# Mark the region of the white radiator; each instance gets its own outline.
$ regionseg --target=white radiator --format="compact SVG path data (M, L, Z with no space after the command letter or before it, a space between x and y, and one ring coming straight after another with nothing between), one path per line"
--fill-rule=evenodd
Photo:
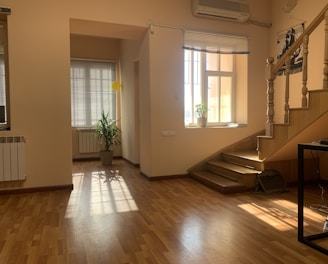
M100 149L100 145L95 133L95 129L79 129L78 132L78 138L79 142L78 145L79 149L79 153L94 153L99 151Z
M25 141L24 137L18 136L14 136L10 137L0 137L0 182L7 181L26 180L25 163Z

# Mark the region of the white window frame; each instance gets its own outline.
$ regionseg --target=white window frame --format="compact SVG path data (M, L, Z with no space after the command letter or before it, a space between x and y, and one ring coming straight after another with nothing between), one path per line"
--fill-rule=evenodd
M227 121L222 121L221 116L220 97L218 97L218 111L216 114L218 118L217 122L212 122L208 121L206 126L220 126L235 122L235 76L235 55L233 55L232 72L218 70L216 71L210 70L206 70L206 53L200 51L200 65L199 69L200 87L200 101L194 97L195 92L194 91L195 86L192 80L191 83L191 97L190 101L192 106L188 106L188 109L192 109L191 114L191 120L185 120L186 126L196 126L197 122L197 118L195 110L195 105L200 103L204 103L207 107L209 98L208 91L207 87L209 87L208 82L208 77L231 77L231 110L230 108L231 115L231 119ZM192 69L194 68L193 53L198 51L189 50L184 52L191 52L191 58L189 73L192 77L189 79L193 79L194 75ZM221 56L220 54L216 54L214 55ZM209 112L208 115L212 113ZM211 109L208 111L212 111Z
M211 115L207 122L207 126L221 126L236 122L236 77L236 58L237 54L249 54L248 47L248 40L246 37L236 36L229 36L218 34L199 32L192 32L189 31L185 32L184 49L185 49L184 60L185 73L184 80L185 102L185 108L184 119L186 128L196 126L197 120L195 105L202 103L209 107L208 115ZM225 71L222 69L214 70L216 71L206 69L206 54L210 54L212 53L220 59L221 55L228 54L232 57L232 71ZM221 91L222 77L227 77L231 78L229 86L225 86L230 89L229 100L230 110L223 120L221 113L223 110L220 99ZM211 109L211 105L209 105L209 96L208 92L209 84L209 77L215 77L215 76L219 77L216 88L217 88L217 104L213 107L217 107L217 111L213 115L214 108ZM198 78L196 80L195 75L194 65L198 62L193 57L199 53L199 64L197 74Z

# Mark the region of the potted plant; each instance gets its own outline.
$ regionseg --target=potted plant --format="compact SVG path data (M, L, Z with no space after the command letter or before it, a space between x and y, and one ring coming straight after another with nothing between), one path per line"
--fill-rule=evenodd
M203 103L199 104L198 103L195 107L196 109L196 113L198 117L197 120L197 125L200 127L206 127L207 119L207 112L208 110L207 105L206 105Z
M104 149L100 151L100 158L103 165L112 165L113 151L111 147L120 143L120 130L117 126L117 121L109 118L109 113L105 114L103 110L101 117L98 121L96 125L96 135L104 148Z

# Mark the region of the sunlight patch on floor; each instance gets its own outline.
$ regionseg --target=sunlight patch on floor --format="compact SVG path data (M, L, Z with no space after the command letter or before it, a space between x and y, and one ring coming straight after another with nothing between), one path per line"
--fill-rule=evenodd
M321 208L323 206L319 204L312 204L309 206L304 206L303 211L304 209L304 217L309 220L321 223L323 221L323 217L318 210L314 209L317 207L317 208ZM298 212L298 207L297 203L289 202L291 201L281 200L276 200L272 202L278 205L276 206L283 206L283 207L292 211L296 213ZM305 225L309 225L306 223L305 221Z
M248 213L249 213L261 220L267 224L280 231L284 231L291 230L297 228L298 223L297 218L283 211L276 207L266 207L256 203L246 203L248 204L243 204L239 205L239 207ZM280 207L284 205L279 204Z
M97 215L105 215L124 212L137 211L138 208L122 176L120 176L118 171L114 171L96 171L88 173L73 173L73 182L74 188L70 196L69 202L67 206L65 217L70 218L77 216L86 215L94 216Z
M298 210L298 204L296 203L280 199L272 200L272 205L269 207L261 205L257 203L248 203L239 205L239 207L248 213L256 217L271 226L280 231L285 231L295 229L298 227L298 220L297 216ZM320 224L324 221L323 216L317 211L310 208L311 207L304 206L303 210L304 212L304 227L313 225L312 222L316 222Z

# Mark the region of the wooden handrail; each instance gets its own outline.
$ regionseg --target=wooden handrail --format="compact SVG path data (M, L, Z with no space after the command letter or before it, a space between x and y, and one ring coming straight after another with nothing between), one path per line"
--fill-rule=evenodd
M277 73L280 68L284 65L286 61L297 49L302 43L303 39L306 35L310 35L323 20L325 18L325 14L328 10L328 4L326 4L326 5L318 15L312 22L296 40L291 46L288 50L273 67L273 74Z

